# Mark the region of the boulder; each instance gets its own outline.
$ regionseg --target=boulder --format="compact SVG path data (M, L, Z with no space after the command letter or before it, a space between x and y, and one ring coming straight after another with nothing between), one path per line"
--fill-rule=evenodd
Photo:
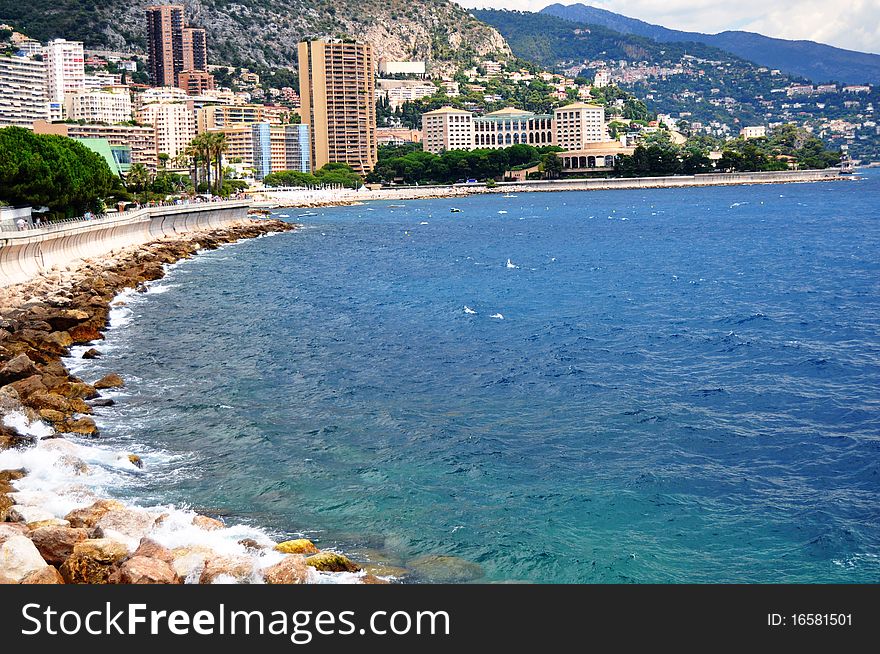
M37 369L33 361L26 354L22 353L15 356L0 367L0 385L3 385L26 378L37 373Z
M167 562L157 559L141 556L133 556L121 565L109 578L108 582L115 584L174 584L179 583L177 575Z
M32 531L42 527L52 526L53 527L69 527L69 522L65 520L53 517L53 518L26 523L27 528Z
M192 521L193 525L207 531L213 531L225 528L225 524L219 520L201 515L196 515Z
M82 356L83 359L94 359L98 358L103 355L100 351L95 348L90 348L83 353Z
M30 533L30 538L46 562L55 565L61 565L72 553L76 544L88 538L88 530L84 528L74 528L58 526L45 526L36 529Z
M103 377L97 381L93 385L95 389L103 389L120 388L124 387L124 382L120 376L114 373L112 373Z
M39 375L33 375L9 384L18 394L22 401L35 393L45 393L47 390Z
M91 317L88 312L78 309L63 309L49 314L46 319L53 329L58 330L67 330L74 326L87 320Z
M55 424L56 429L60 432L65 433L70 433L80 435L98 437L98 430L95 422L92 418L86 417L82 417L75 419L68 419Z
M7 449L15 448L30 445L34 443L34 437L21 434L14 428L0 423L0 451Z
M14 503L12 499L4 493L0 495L0 523L5 522L8 518L10 508L12 507Z
M361 568L345 556L334 552L321 552L305 558L305 563L319 571L330 572L358 572Z
M111 398L100 398L91 400L91 406L96 407L107 407L115 405L115 401Z
M174 556L172 551L153 540L144 536L132 556L135 557L144 557L161 560L171 565L174 560Z
M77 475L85 475L90 473L90 467L81 459L73 455L65 454L59 458L56 464L56 467L65 468Z
M103 499L95 502L90 506L74 510L68 513L64 518L69 521L71 527L82 527L90 529L94 527L103 516L110 511L126 509L125 505L115 500Z
M433 581L443 583L462 583L484 577L484 570L477 564L454 556L442 555L427 555L410 561L408 565L414 572Z
M24 585L56 585L65 583L63 578L55 566L48 565L40 569L34 571L25 576L20 583Z
M54 409L45 408L38 411L40 418L54 425L59 425L67 420L67 416L66 414Z
M363 565L363 569L368 575L372 575L378 577L390 577L401 578L411 574L410 570L402 567L390 565L382 563L368 563Z
M143 462L140 456L133 454L128 454L127 459L131 464L140 469L144 468L143 467Z
M7 483L21 479L26 476L26 470L19 468L21 469L10 469L0 470L0 483ZM0 424L0 428L2 428L2 424Z
M253 562L249 557L237 556L223 556L208 559L199 579L199 584L228 583L251 583L255 572Z
M5 575L4 573L0 572L0 585L15 585L19 583L17 580Z
M55 331L44 337L43 342L50 344L56 348L64 350L74 343L73 339L67 331Z
M87 400L97 398L98 394L94 387L88 384L81 382L74 382L70 381L61 384L53 388L53 392L61 395L67 398L77 398Z
M123 543L108 539L89 539L76 543L72 553L60 568L61 574L67 584L107 584L114 567L128 556L128 549Z
M156 525L157 515L141 510L125 508L108 511L98 519L93 533L94 537L100 538L105 534L109 532L122 535L127 538L139 541Z
M265 583L277 585L280 584L303 584L307 582L308 576L308 567L303 556L299 555L291 555L286 557L276 564L268 568L263 571L263 576Z
M0 522L0 544L12 536L23 535L21 536L27 535L28 531L26 525L19 523L11 523Z
M309 539L295 539L282 542L275 545L273 549L280 552L288 554L307 554L305 555L315 554L319 552L318 548Z
M41 393L33 393L28 400L28 405L39 411L47 409L65 413L72 413L73 411L70 405L70 400L56 393Z
M188 582L193 582L198 581L208 559L215 556L213 550L202 546L173 548L172 553L173 558L172 567L178 576Z
M0 547L0 570L7 576L19 582L29 574L47 566L36 547L29 538L21 535L13 535L5 540Z
M9 520L26 524L43 521L56 519L53 514L42 507L29 505L16 504L9 509Z
M83 344L103 339L103 335L94 325L88 324L79 324L69 329L68 332L74 343Z
M251 538L245 538L238 541L238 544L243 546L246 550L253 551L259 551L265 549L265 547L255 540Z

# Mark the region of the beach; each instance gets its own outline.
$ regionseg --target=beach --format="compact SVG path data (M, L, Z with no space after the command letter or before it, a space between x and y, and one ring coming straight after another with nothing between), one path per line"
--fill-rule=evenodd
M135 454L103 448L93 415L95 408L113 405L113 393L126 383L115 373L89 382L69 372L71 349L84 358L100 357L101 340L115 308L124 306L126 294L146 292L150 283L163 277L168 265L235 242L295 229L295 225L275 220L245 220L224 228L196 231L142 245L125 248L98 259L86 259L62 269L45 272L28 282L0 288L0 583L46 584L91 583L271 583L382 582L340 553L320 550L309 540L300 538L275 539L257 528L231 524L186 508L141 507L121 502L105 493L116 475L149 474L151 462Z

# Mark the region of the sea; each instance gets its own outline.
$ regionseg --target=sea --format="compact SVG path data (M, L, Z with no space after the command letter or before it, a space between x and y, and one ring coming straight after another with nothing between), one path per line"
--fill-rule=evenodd
M102 439L78 443L103 452L95 466L121 452L140 454L145 468L109 464L100 491L143 506L166 505L196 510L280 538L304 536L359 560L382 564L405 581L578 583L877 583L880 571L880 173L869 170L861 179L832 183L494 195L276 211L274 216L303 225L297 231L240 242L174 265L146 292L121 295L98 360L68 359L73 371L90 381L114 371L127 380L112 406L96 410Z

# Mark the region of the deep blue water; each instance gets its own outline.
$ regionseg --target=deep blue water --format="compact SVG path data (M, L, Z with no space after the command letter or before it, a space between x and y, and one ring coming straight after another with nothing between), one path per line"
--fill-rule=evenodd
M545 194L389 203L319 210L319 215L296 218L303 210L280 211L307 225L298 232L244 242L178 265L156 292L132 300L133 322L110 333L107 354L88 374L117 371L130 381L125 395L99 418L106 438L144 452L148 471L136 493L139 499L186 503L288 534L305 533L323 546L399 565L434 553L478 563L490 581L579 582L878 582L880 573L880 175L855 183ZM443 580L443 573L423 572L422 579Z

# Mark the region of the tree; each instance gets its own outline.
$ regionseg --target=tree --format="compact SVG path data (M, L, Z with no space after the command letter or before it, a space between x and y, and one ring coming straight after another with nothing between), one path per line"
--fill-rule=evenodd
M541 166L546 177L551 179L559 177L563 171L563 162L555 153L551 152L542 156L541 161Z
M124 195L125 191L103 158L73 139L52 135L39 135L19 127L0 128L0 200L13 205L47 206L55 215L78 215L88 210L99 211L105 198Z
M137 163L132 165L125 177L125 183L128 190L137 193L142 193L147 191L153 180L149 171L144 164Z

